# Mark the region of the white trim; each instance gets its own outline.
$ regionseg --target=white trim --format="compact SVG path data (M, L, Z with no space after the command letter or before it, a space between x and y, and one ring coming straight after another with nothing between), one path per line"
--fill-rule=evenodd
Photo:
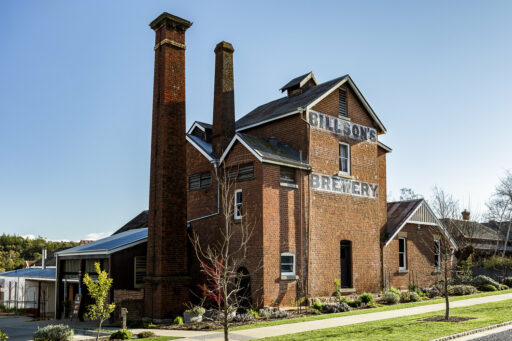
M439 259L438 260L437 262L439 264L436 266L435 267L435 270L440 270L441 268L441 247L440 240L435 239L433 243L438 245L438 251L436 254L435 247L434 248L434 256ZM435 264L435 262L434 261L434 266Z
M383 143L379 141L377 141L377 145L383 149L388 152L392 152L392 148L391 148Z
M314 72L310 72L299 84L300 89L301 88L312 78L315 83L315 85L317 85L319 84L316 78L313 73Z
M334 86L322 95L309 104L305 109L310 109L314 106L319 102L329 95L340 86L344 84L344 83L348 81L348 83L361 101L366 109L382 131L385 133L388 132L376 114L370 106L349 75L347 75Z
M212 162L214 159L202 148L192 139L188 136L186 136L186 140L194 147L204 156L206 157L208 161Z
M265 163L272 164L289 167L294 168L302 169L306 170L310 170L311 168L310 166L306 164L304 165L285 163L278 161L270 159L262 158L262 160L261 162Z
M113 249L107 250L82 251L78 251L67 253L62 253L66 251L64 251L57 253L57 256L62 257L80 256L97 255L109 255L140 244L147 242L147 237L144 238L128 244L123 245Z
M240 212L243 207L243 194L242 189L238 189L234 191L234 197L233 195L234 204L233 209L234 207L233 213L234 211L234 218L235 220L239 220L242 219L242 213L241 211L239 215L238 205L242 206L241 207ZM239 204L237 201L237 193L242 193L242 200Z
M338 156L339 164L339 173L343 174L344 175L349 175L350 177L351 165L351 157L350 144L343 142L341 142L340 140L339 145L342 145L347 146L347 154L348 152L347 159L347 171L341 171L341 158L340 147L339 150L339 158Z
M403 237L399 237L398 240L399 244L398 247L399 261L401 256L400 247L400 240L403 240L404 242L404 251L402 252L404 259L404 266L400 266L400 262L399 265L399 270L407 270L407 238Z
M300 111L298 107L297 110L280 115L263 121L258 122L248 126L246 126L236 129L237 132L252 128L272 121L281 119L282 118L296 114L301 112L301 109Z
M286 253L280 253L280 272L281 276L292 276L296 274L296 258L295 253L284 252ZM293 267L293 271L291 272L283 272L282 269L282 257L285 256L291 256L293 257L293 261L292 265Z
M423 225L434 226L439 226L435 223L425 222L410 220L408 220L408 223L411 224Z
M388 240L385 244L384 247L388 246L392 240L393 240L406 224L410 223L409 218L413 216L419 208L424 204L426 208L432 216L436 222L436 224L431 226L438 226L444 234L445 236L450 242L454 247L456 249L458 248L455 242L433 212L427 203L423 198L421 204L416 207L416 208L408 217L404 222L395 232ZM413 223L424 225L429 225L432 223L423 223L415 222Z
M205 132L205 128L202 126L196 121L195 120L192 126L191 126L187 132L187 134L191 134L192 132L195 128L199 128L201 131Z

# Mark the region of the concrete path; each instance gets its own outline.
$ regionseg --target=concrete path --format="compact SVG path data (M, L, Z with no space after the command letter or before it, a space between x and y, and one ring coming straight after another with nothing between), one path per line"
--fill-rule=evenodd
M337 317L319 320L289 324L235 331L230 333L230 340L248 340L310 331L320 329L330 328L361 323L427 313L444 310L444 303L428 305L382 312L370 313L358 315ZM450 302L450 308L463 307L512 299L512 293L463 300ZM188 337L183 340L208 340L212 341L223 340L223 334L216 332L206 332L202 334Z

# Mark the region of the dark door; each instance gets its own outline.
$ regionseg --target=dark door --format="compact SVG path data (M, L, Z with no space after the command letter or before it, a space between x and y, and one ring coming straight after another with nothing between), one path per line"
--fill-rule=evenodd
M352 288L352 259L351 255L352 253L351 246L351 242L346 240L340 241L340 255L341 277L341 288Z

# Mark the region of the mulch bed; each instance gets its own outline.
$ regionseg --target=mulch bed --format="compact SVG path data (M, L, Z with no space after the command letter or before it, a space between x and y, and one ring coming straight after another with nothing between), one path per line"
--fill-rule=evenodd
M457 323L464 322L470 320L477 319L473 317L464 317L450 316L448 320L445 319L445 316L434 316L432 317L419 319L419 321L434 322L448 322Z

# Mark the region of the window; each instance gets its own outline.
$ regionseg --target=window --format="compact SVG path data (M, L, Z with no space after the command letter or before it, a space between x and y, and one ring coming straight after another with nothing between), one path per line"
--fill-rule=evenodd
M350 174L350 148L349 144L341 142L340 141L339 148L339 169L340 173L348 175Z
M407 269L406 258L406 239L404 238L400 238L398 239L399 245L399 270L405 270Z
M435 269L438 270L441 268L441 247L440 240L434 240L434 261Z
M291 185L296 185L295 169L290 167L281 166L280 169L280 184Z
M134 258L134 286L135 288L139 288L144 286L144 278L146 275L146 256L137 256L135 257Z
M234 194L234 219L238 220L242 218L242 190L240 189L241 190L236 190Z
M281 256L281 275L284 276L291 276L295 275L295 254L291 253L282 253Z
M238 181L250 179L254 178L254 168L253 163L247 163L249 164L244 164L236 166L230 167L228 171L228 179L230 182L235 180Z
M342 117L348 117L347 110L346 91L340 89L339 92L339 116Z
M203 173L200 173L191 175L189 178L189 190L193 190L210 187L212 183L212 181L211 172L207 172Z

